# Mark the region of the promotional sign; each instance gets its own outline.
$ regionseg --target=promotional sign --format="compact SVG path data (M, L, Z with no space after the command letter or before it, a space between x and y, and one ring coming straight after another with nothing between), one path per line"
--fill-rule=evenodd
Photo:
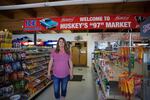
M137 41L141 40L140 34L132 34L132 40ZM130 39L130 35L128 34L123 35L121 36L121 40L129 40Z
M140 29L140 33L141 37L148 38L150 38L150 17L149 17L141 24Z
M22 30L30 32L35 31L43 31L48 29L51 30L82 30L99 29L133 29L138 29L140 25L148 16L149 15L119 15L103 16L99 15L101 16L89 16L71 17L65 17L47 18L41 18L25 19L24 22L24 29Z

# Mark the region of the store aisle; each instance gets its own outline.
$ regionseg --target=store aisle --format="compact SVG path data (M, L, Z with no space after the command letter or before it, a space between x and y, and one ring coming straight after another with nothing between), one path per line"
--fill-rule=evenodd
M96 100L97 97L95 96L97 96L96 93L95 81L93 80L91 68L85 68L79 67L75 67L74 70L74 74L79 75L83 75L83 80L81 81L70 81L68 85L68 93L66 99L67 100ZM39 95L35 100L54 100L53 91L53 87L52 85L45 90L44 91L44 92Z

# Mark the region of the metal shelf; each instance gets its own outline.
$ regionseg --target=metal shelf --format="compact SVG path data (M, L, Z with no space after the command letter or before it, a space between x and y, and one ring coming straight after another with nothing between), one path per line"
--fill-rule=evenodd
M102 80L102 75L100 75L100 71L96 65L95 63L95 66L94 66L97 72L98 76L100 80L102 91L103 92L105 97L107 98L105 99L114 99L121 100L125 100L125 97L121 95L120 91L118 90L118 86L111 86L111 80L110 83L110 92L109 96L106 94L106 90L104 84ZM113 82L115 82L114 80ZM117 81L116 80L116 82L117 82Z
M33 85L33 87L35 87L39 85L47 79L48 78L45 78L38 83Z
M46 55L34 56L26 58L24 59L26 60L36 58L46 57L50 56L46 54Z
M44 63L36 66L32 68L27 68L30 70L36 69L37 68L41 66L43 66L47 64L48 64L48 62L44 62Z
M27 55L25 59L25 63L28 67L29 72L27 72L29 78L32 78L29 80L29 84L30 82L33 88L37 88L37 91L28 98L28 100L33 100L33 98L34 98L48 86L53 82L51 81L50 80L49 84L46 76L47 70L46 70L48 66L48 58L50 53L49 52L41 51L33 51L35 50L27 52L26 53ZM47 83L48 83L46 86L42 86ZM33 64L32 66L31 64L32 64ZM30 64L31 66L30 68ZM33 79L32 77L33 75Z
M45 72L45 73L40 75L36 77L30 81L28 82L31 82L45 75L46 75L47 72Z
M41 71L45 70L47 67L45 67L41 69L33 72L28 75L30 76Z
M34 98L45 89L50 85L52 84L52 81L50 81L47 85L39 90L28 98L28 100L32 100Z
M41 60L37 61L39 60L30 62L26 62L24 63L29 64L39 62L45 61L47 59L43 59Z

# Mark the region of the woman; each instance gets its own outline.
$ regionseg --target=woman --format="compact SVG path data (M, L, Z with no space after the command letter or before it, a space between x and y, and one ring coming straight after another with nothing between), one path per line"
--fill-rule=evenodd
M56 100L60 100L61 97L61 100L64 100L66 96L67 88L68 81L73 78L73 67L71 58L70 51L68 47L67 43L65 39L61 37L60 39L59 37L57 44L56 49L51 52L51 58L49 63L48 72L48 78L52 77L50 72L52 68L53 75L52 75L54 90L54 95L56 99ZM60 91L61 89L61 93L60 95Z

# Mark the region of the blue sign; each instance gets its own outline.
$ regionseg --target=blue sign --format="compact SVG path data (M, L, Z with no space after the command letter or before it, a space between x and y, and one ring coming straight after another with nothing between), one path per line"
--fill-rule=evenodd
M150 17L149 17L141 24L140 29L140 33L141 37L148 38L150 37Z
M26 26L32 26L30 27L36 26L36 20L26 20Z

